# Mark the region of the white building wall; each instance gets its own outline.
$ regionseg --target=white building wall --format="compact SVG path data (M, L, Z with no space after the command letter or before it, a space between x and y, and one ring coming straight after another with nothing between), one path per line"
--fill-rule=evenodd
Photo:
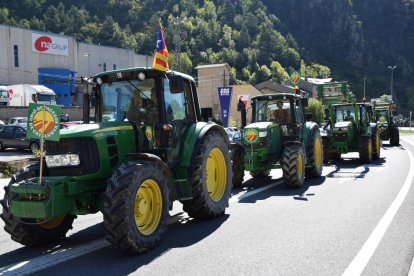
M78 72L76 77L92 75L104 71L104 64L106 64L106 72L114 69L114 63L117 69L136 67L151 67L153 58L148 56L135 54L133 50L119 48L78 42L72 37L59 35L51 33L45 33L33 30L25 29L3 25L0 25L0 84L13 84L26 83L33 84L38 83L38 68L45 68L68 69ZM32 49L32 33L37 33L50 36L61 37L68 39L68 56L33 52ZM19 67L14 67L14 45L18 46Z

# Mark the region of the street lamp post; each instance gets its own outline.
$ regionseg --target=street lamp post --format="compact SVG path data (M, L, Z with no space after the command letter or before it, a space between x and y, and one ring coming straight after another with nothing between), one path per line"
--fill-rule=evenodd
M90 76L90 53L84 53L84 56L87 57L88 63L88 79Z
M392 102L394 100L393 89L393 72L395 68L396 68L398 67L394 65L392 66L388 66L387 68L391 70L391 98Z

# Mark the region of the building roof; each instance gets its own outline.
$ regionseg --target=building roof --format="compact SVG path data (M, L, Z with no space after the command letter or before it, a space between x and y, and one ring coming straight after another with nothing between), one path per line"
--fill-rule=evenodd
M224 63L220 64L211 64L199 65L196 67L194 68L198 70L199 69L213 68L220 67L226 67L230 69L230 67L227 63Z
M313 84L322 84L332 82L332 78L318 79L320 78L305 78L301 77L302 81L306 81Z

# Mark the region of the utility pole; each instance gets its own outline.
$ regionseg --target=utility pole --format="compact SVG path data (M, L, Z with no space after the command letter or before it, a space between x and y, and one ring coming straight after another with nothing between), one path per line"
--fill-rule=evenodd
M175 46L174 60L175 66L174 70L177 71L181 71L180 52L181 54L181 33L180 26L181 22L178 16L174 20L174 34L173 38Z
M395 66L388 66L387 68L391 70L391 100L394 101L393 88L393 72L396 67L397 69L397 66L393 65Z
M366 78L364 76L363 82L364 86L363 93L363 101L367 100L366 99L365 88L365 82Z

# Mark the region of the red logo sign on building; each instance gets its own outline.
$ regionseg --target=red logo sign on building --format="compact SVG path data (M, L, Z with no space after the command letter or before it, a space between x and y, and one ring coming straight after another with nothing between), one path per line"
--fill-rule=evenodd
M33 52L50 54L55 55L60 55L67 56L69 55L68 48L68 38L42 34L32 33L32 50Z

